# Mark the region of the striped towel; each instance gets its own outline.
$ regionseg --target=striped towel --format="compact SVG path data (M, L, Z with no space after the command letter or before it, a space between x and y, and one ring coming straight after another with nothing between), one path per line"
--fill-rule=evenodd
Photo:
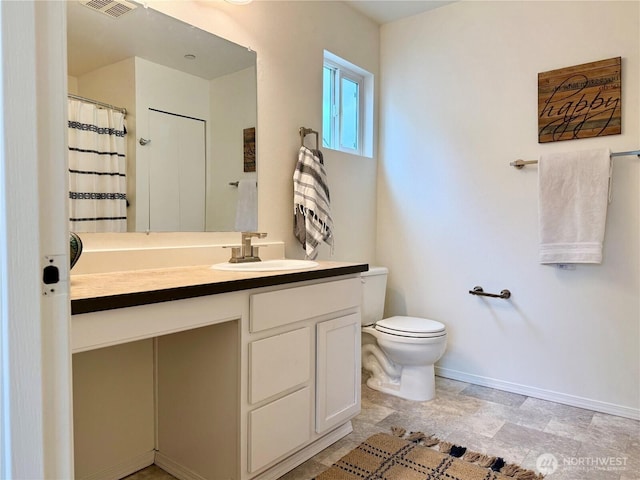
M313 151L303 146L299 151L298 160L293 177L294 185L294 234L305 250L307 259L316 259L318 252L318 247L322 241L331 246L331 253L333 253L334 240L333 235L333 223L330 210L330 197L325 170L322 159L322 153L318 150Z

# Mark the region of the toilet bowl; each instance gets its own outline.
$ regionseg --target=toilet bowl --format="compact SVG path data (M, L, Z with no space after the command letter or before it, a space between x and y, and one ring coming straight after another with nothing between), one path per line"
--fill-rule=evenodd
M435 378L434 365L445 353L447 336L445 325L437 321L418 317L396 316L382 319L382 315L388 270L383 267L372 267L369 271L362 274L363 288L362 316L363 326L362 366L370 375L367 384L370 388L410 400L426 401L435 397Z

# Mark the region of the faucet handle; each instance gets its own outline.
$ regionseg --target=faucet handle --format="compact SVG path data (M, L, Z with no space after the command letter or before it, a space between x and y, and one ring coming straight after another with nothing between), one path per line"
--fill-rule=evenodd
M268 245L252 245L251 248L251 257L258 258L259 258L259 249L268 247Z
M228 263L238 263L241 256L241 247L237 246L223 246L223 248L230 248L232 249L232 253L231 257L228 261Z

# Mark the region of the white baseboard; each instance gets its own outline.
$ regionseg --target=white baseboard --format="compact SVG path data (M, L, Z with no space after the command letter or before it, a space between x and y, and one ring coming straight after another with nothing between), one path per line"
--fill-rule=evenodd
M296 467L353 431L351 420L301 450L274 465L274 466L254 477L252 480L276 480ZM201 476L159 452L155 452L155 464L170 474L181 480L206 480Z
M251 480L274 480L279 478L307 460L319 453L337 441L353 431L352 423L349 421L319 439L313 443L295 453L254 478Z
M207 480L191 470L176 462L169 457L162 454L162 453L155 451L155 464L162 469L180 480Z
M102 471L90 475L77 480L117 480L127 476L151 465L154 463L155 451L151 450L119 464L114 465Z
M605 413L636 420L640 420L640 409L623 406L591 399L514 383L467 373L459 371L436 366L435 369L436 375L446 378L457 380L477 385L484 386L554 402Z

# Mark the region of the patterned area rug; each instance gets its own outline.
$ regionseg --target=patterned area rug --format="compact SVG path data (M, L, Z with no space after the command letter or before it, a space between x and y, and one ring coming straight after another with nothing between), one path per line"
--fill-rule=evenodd
M407 435L404 429L394 427L391 435L383 433L375 434L346 455L326 471L317 476L315 480L478 480L540 480L544 476L512 464L506 464L503 459L468 451L464 448L418 432L413 432Z

